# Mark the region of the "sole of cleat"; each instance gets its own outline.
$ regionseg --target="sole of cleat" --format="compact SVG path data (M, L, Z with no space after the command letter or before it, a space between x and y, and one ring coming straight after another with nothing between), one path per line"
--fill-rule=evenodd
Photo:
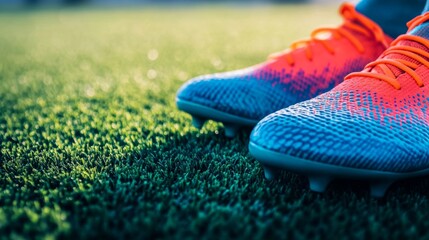
M228 137L234 137L237 133L242 127L254 127L258 122L258 120L249 119L237 116L230 114L208 107L198 104L177 98L176 100L176 104L179 110L189 113L193 117L192 124L197 128L202 128L206 120L210 119L219 122L223 123L225 127L225 135Z
M427 169L411 172L401 173L372 170L344 167L321 163L294 157L266 149L250 141L249 146L249 151L254 158L260 162L265 170L265 166L270 166L270 168L277 168L277 170L286 170L305 175L309 177L310 189L317 192L324 192L326 188L333 179L350 179L366 181L370 182L371 196L378 198L383 197L388 188L396 181L404 179L429 175L429 169Z

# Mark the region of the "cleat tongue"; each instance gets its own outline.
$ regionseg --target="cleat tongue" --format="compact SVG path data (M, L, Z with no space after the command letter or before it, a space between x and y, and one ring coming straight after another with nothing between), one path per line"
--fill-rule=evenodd
M204 125L206 121L207 120L196 116L193 116L192 121L192 125L196 128L201 129Z
M385 180L381 181L377 181L371 184L370 188L371 190L371 196L377 198L382 198L385 194L387 190L393 182L392 180Z
M263 165L264 173L266 179L269 180L273 180L279 175L280 171L269 166Z
M332 180L332 178L327 176L309 176L309 182L310 188L312 191L319 192L324 192L329 184Z
M235 137L239 129L239 126L232 124L224 123L225 133L226 137L232 138Z

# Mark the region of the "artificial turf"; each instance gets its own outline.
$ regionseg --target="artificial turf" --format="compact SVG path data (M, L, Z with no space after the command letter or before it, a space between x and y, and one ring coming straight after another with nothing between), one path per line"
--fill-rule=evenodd
M124 9L60 9L8 12L0 13L0 238L138 238L275 239L279 238L358 239L371 237L378 239L401 239L429 238L429 178L420 178L394 184L384 200L370 198L367 183L335 181L324 195L308 191L307 178L286 172L277 180L271 182L264 180L262 169L248 154L247 145L249 133L245 131L233 139L226 139L222 125L210 121L201 131L191 127L191 117L177 110L174 101L176 90L189 78L197 75L241 68L263 61L269 53L286 48L291 41L308 35L311 29L321 24L339 23L334 7L302 6L268 6L250 7L230 6L175 8L143 7Z

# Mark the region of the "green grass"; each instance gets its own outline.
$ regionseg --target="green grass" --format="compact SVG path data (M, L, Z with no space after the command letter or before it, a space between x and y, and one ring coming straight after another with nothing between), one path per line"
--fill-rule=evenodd
M284 172L280 179L270 182L264 180L261 166L249 156L247 148L248 131L231 140L225 138L222 125L211 122L200 131L190 126L191 117L175 109L175 91L189 78L197 75L240 68L263 61L269 53L286 48L291 41L307 36L314 27L338 22L335 7L296 6L249 8L207 7L174 10L158 8L123 9L119 10L103 9L48 10L29 12L0 13L0 238L173 238L182 239L186 237L263 239L336 238L429 238L429 178L421 178L394 184L384 201L371 198L366 183L336 181L324 195L309 192L306 177Z

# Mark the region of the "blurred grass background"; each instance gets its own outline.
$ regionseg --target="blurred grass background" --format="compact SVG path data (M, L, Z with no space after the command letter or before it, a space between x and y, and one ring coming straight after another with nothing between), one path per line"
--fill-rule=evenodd
M222 125L211 122L200 131L190 126L191 117L176 110L174 99L177 88L192 76L245 67L265 60L269 53L285 49L292 41L306 36L317 26L339 23L335 7L311 5L266 6L257 7L205 6L182 8L141 7L115 9L85 8L0 12L0 239L38 238L42 239L63 238L177 238L242 238L273 239L282 238L301 239L305 238L328 239L347 238L402 239L429 238L428 178L416 179L395 184L384 200L371 199L366 184L353 182L335 182L325 195L309 192L306 178L285 172L279 180L269 182L264 179L261 167L247 153L248 132L243 132L232 140L224 137Z

